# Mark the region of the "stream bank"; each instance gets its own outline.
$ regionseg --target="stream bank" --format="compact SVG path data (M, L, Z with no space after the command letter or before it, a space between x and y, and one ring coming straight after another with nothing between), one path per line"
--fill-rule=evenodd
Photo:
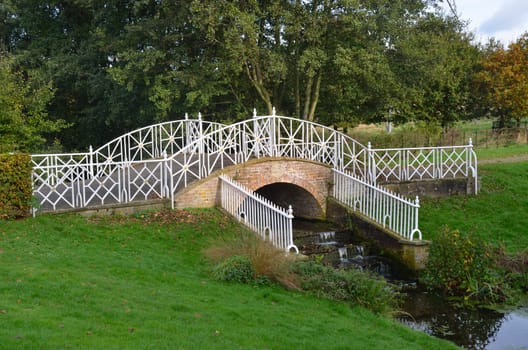
M303 254L311 256L321 263L339 268L354 268L371 271L404 288L405 294L400 314L396 319L405 325L433 336L449 340L466 349L492 350L505 349L528 349L528 306L505 312L499 312L486 309L458 305L454 302L421 290L417 280L388 256L384 256L382 251L376 245L357 236L351 231L341 230L339 226L330 222L294 219L294 234L295 242Z

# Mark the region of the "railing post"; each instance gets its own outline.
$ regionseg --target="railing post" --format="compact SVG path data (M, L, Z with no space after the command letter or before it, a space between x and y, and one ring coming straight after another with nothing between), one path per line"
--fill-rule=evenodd
M276 125L275 127L276 119L276 110L274 106L272 109L272 114L271 118L269 122L269 146L270 152L269 156L274 157L278 155L276 140Z
M167 162L168 156L166 150L162 152L163 159L161 169L161 175L160 173L161 179L160 178L161 186L161 197L164 198L166 197L168 193L168 189L167 187L168 183L167 179L168 175L166 170L167 168Z
M376 162L375 164L374 152L372 148L371 142L369 140L367 147L368 161L368 165L370 180L371 183L375 184L377 179Z
M198 116L198 130L199 148L199 153L202 154L204 153L203 133L203 122L201 113L199 111Z
M183 132L185 136L185 142L182 146L182 148L184 148L191 143L191 130L189 118L188 113L185 113L185 119L184 124L185 126Z
M419 229L419 213L420 203L419 198L417 195L415 199L414 214L414 219L415 217L414 223L414 227L410 233L410 235L408 239L412 241L414 237L414 234L417 233L418 235L418 240L422 240L422 234L420 230Z
M415 198L415 213L414 228L412 229L417 230L419 227L419 214L420 202L418 194Z
M469 167L469 168L472 172L472 175L474 179L474 194L478 194L478 179L477 160L476 153L474 152L472 140L473 139L469 138L468 150L467 155L468 159L466 163ZM467 173L469 176L469 169ZM474 159L474 164L473 161L473 157Z
M343 140L342 141L342 136L339 134L335 133L334 148L334 158L333 163L334 168L341 169L343 168L343 157L341 154L341 148Z
M257 119L257 114L256 109L254 109L253 114L253 132L254 152L256 157L259 158L260 156L260 130Z
M94 176L93 165L94 167L93 156L93 148L91 144L89 147L89 168L90 178L93 178Z

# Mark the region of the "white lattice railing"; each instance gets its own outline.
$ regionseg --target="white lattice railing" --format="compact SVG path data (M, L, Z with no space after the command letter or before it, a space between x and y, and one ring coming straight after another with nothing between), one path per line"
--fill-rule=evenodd
M156 197L171 198L174 205L174 194L194 180L206 177L214 171L231 165L243 163L253 158L270 157L282 157L304 159L325 163L336 169L350 171L359 178L369 182L396 180L401 181L430 178L434 179L459 176L475 176L475 189L477 189L477 161L471 145L450 147L403 149L376 149L368 148L336 130L308 121L274 115L257 117L255 112L254 118L230 125L202 121L200 117L158 124L136 130L117 138L97 149L84 153L32 155L34 196L40 201L41 210L51 210L80 208L92 205L102 205Z
M71 162L66 164L62 163L62 159L58 160L50 157L46 159L56 161L55 165L45 166L41 164L40 172L34 171L33 175L34 193L38 195L42 211L52 211L120 203L125 203L133 201L163 198L170 196L168 164L167 158L132 162L82 163ZM51 176L48 178L42 178L43 174Z
M361 180L352 174L334 169L334 180L333 197L337 200L355 211L357 211L401 236L403 239L412 240L418 235L418 240L422 240L422 236L418 226L419 200L417 196L414 202L404 198L398 194L374 184Z
M281 157L303 159L324 163L338 169L347 169L362 177L367 176L368 164L366 147L347 136L330 128L312 122L286 117L272 115L257 117L230 125L216 130L191 143L177 153L169 157L172 174L171 188L177 190L192 181L206 177L214 171L229 166L246 162L252 158L275 157Z
M259 235L262 239L270 241L273 245L288 252L292 252L299 253L298 249L293 242L293 227L292 229L293 212L292 208L284 209L278 206L261 196L249 190L226 176L222 175L219 177L221 184L221 206L229 213Z
M167 172L169 162L163 158L167 154L178 153L186 146L201 138L205 134L210 133L225 126L222 124L203 121L200 115L198 119L189 119L187 115L184 120L166 122L139 129L121 136L94 150L91 146L89 152L64 154L32 154L32 179L34 196L39 200L39 210L52 210L82 208L88 206L130 202L134 200L170 197L170 179Z
M368 165L370 177L376 182L381 181L408 181L428 179L440 179L460 177L474 177L475 193L478 191L477 176L477 158L472 145L472 140L470 139L468 145L460 146L426 147L398 149L399 148L387 149L373 149L368 144Z

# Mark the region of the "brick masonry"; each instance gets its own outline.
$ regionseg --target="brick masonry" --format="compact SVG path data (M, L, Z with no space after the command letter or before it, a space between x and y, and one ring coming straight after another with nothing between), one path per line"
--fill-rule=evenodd
M218 175L225 174L254 192L266 186L274 184L287 184L294 185L289 188L286 186L276 187L277 190L294 192L300 188L304 194L304 199L308 193L314 199L306 201L318 204L305 206L301 203L297 202L293 209L304 209L304 216L324 218L326 214L326 204L332 180L331 168L320 163L304 160L277 158L263 158L249 161L245 163L230 167L217 171L207 178L199 180L180 192L175 197L175 207L180 208L199 207L197 208L212 207L219 204L219 184ZM282 197L293 197L286 193L282 193Z

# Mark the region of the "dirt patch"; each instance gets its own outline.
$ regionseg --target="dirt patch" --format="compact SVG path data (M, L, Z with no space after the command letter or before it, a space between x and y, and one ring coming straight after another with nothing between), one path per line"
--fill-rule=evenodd
M483 164L504 163L513 163L517 162L528 161L528 154L523 154L525 155L518 155L509 157L497 158L491 159L479 160L478 164Z

